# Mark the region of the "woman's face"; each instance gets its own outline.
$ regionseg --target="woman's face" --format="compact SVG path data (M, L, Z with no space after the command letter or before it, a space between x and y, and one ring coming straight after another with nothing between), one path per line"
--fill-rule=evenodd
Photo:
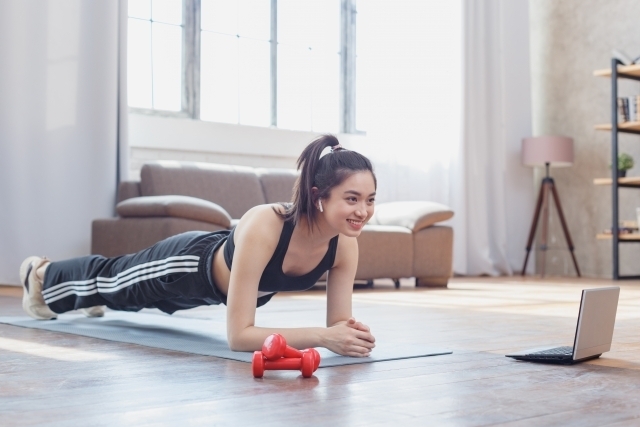
M329 197L321 200L323 208L323 212L319 213L331 227L340 233L352 237L357 237L360 233L362 228L374 213L375 192L376 192L373 176L370 171L360 171L351 175L339 185L331 189Z

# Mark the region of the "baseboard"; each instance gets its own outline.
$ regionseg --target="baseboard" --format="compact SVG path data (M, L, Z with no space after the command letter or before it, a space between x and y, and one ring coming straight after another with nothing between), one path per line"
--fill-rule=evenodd
M22 287L22 286L10 284L0 284L0 296L4 296L21 297L23 292Z

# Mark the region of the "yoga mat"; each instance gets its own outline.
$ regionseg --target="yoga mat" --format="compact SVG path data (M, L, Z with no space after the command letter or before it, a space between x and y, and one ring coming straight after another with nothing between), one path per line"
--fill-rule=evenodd
M154 314L108 311L103 318L88 318L80 314L64 314L59 316L57 320L41 321L25 317L0 317L0 323L24 327L73 334L112 341L130 343L150 347L216 357L246 362L251 362L252 352L235 352L230 350L227 343L225 322L221 321ZM323 348L318 349L322 358L320 367L324 367L385 361L448 354L452 354L449 350L437 348L426 348L422 345L414 344L399 344L392 342L377 343L369 358L356 358L341 356Z

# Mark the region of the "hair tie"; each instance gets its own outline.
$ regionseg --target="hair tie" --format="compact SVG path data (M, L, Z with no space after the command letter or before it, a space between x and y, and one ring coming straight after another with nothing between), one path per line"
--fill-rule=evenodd
M322 151L320 155L319 159L325 156L326 155L333 153L337 151L346 150L342 145L338 144L337 144L333 146L326 146Z

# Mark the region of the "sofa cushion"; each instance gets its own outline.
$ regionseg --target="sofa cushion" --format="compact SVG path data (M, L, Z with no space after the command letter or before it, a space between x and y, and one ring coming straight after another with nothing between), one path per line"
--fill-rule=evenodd
M265 197L267 203L290 202L292 198L294 184L299 175L298 171L291 169L274 169L260 168L256 170L261 182Z
M125 200L119 203L116 207L117 213L122 217L172 217L196 220L218 225L227 229L231 226L231 218L227 212L220 206L214 203L202 199L186 196L172 195L174 196L157 196L137 197Z
M266 202L260 181L254 169L250 167L190 162L164 161L145 163L141 170L141 196L181 195L194 197L210 201L224 207L232 218L239 218L251 208Z
M135 197L141 197L140 188L140 181L123 181L119 183L118 189L117 200L118 203L124 200Z
M453 211L448 207L439 203L423 201L401 201L384 203L376 205L374 214L368 223L374 225L392 225L405 227L415 231L428 227L436 223L450 219L453 215Z

